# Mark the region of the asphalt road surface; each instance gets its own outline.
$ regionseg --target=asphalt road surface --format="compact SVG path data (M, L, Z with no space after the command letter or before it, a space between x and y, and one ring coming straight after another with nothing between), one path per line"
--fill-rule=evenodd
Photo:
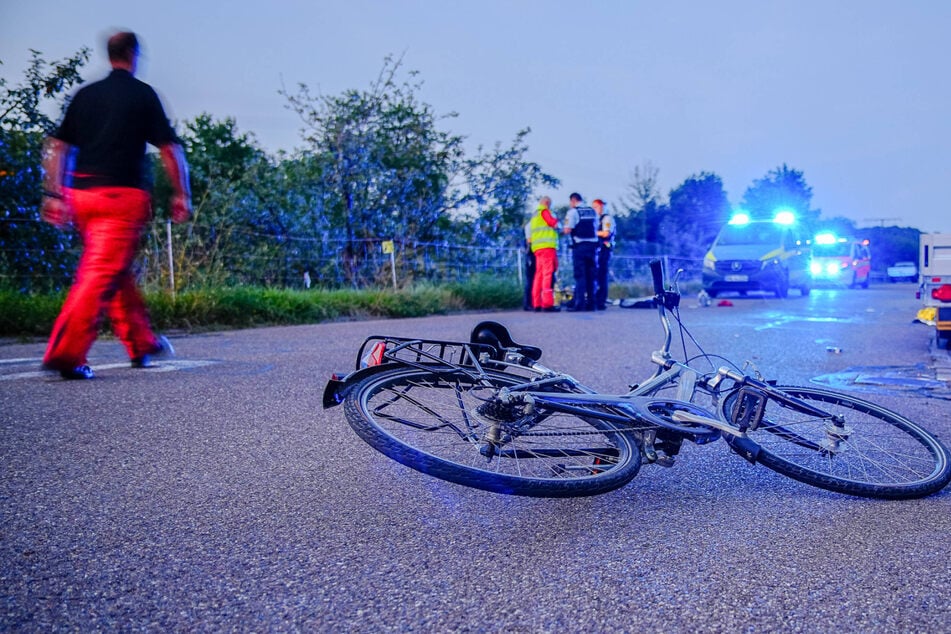
M611 308L603 314L497 313L263 329L188 336L171 334L180 356L153 370L132 370L115 340L99 341L90 356L99 376L92 382L68 382L37 372L44 342L0 345L0 630L552 632L556 631L947 632L951 621L951 490L921 500L893 502L863 500L812 488L742 461L722 443L685 447L672 469L646 465L632 483L610 494L581 499L530 499L492 494L436 480L399 465L362 443L347 425L341 408L321 409L322 388L331 372L353 368L357 347L370 333L466 340L471 326L487 316L508 324L517 340L542 346L545 362L605 391L619 391L650 372L649 353L660 344L661 330L654 311ZM865 290L819 290L804 298L730 297L733 306L700 307L685 298L682 317L707 350L754 363L766 376L797 384L819 378L896 409L951 441L946 352L931 350L929 328L911 323L917 305L910 285L884 285Z

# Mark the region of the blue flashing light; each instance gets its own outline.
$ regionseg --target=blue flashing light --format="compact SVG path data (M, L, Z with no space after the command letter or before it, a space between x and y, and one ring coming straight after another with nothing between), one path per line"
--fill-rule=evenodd
M781 209L776 212L773 219L774 223L785 225L793 225L796 221L796 216L793 211L786 209Z
M730 219L728 223L730 225L745 225L750 223L750 218L748 214L744 212L736 212Z

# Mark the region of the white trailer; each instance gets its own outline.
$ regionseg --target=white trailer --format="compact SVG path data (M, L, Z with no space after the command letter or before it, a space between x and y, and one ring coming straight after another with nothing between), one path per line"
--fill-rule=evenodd
M951 234L921 234L919 242L919 285L918 296L923 302L924 306L919 313L919 320L935 325L938 341L945 340L945 344L951 337Z

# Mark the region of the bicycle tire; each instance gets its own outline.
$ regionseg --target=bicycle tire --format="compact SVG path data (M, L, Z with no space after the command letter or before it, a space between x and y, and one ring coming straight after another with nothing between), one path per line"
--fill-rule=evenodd
M831 417L821 418L809 415L793 404L786 404L768 396L762 422L747 434L758 446L756 461L777 472L810 485L855 496L885 499L913 499L937 493L951 481L951 455L943 444L929 432L903 416L870 402L839 393L811 387L777 386L777 390L835 416L841 416L842 426L834 424ZM726 422L730 420L740 390L734 390L721 401L721 414ZM736 438L723 434L729 443L737 443Z
M525 382L521 378L490 370L479 380L464 372L439 372L409 367L399 367L367 377L347 393L344 405L347 420L358 436L381 453L417 471L454 483L498 493L539 497L572 497L605 493L628 483L639 471L642 452L636 435L613 428L611 422L539 410L527 417L513 410L507 412L493 400L500 388ZM496 456L486 451L485 433L496 423L501 428L500 436L506 440L495 449Z

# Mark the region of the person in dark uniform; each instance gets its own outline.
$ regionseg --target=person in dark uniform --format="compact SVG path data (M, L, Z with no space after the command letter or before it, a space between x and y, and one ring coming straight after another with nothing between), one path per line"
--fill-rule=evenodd
M597 227L597 213L593 208L585 205L580 194L572 193L569 199L569 208L564 224L563 233L571 236L573 268L575 280L574 298L568 311L595 311L595 290L596 260L599 240L596 233Z
M44 197L40 213L46 221L61 227L73 223L81 235L84 248L73 285L55 323L43 361L44 368L57 371L66 379L90 379L94 377L86 356L96 338L101 314L105 311L135 367L149 367L151 358L172 353L168 340L152 332L144 303L131 269L146 223L152 218L146 143L157 147L173 188L170 204L172 221L187 222L192 212L185 154L154 89L134 77L139 57L139 41L133 32L118 32L108 39L108 53L112 71L105 79L82 86L70 102L60 126L46 142L43 159L44 175Z
M525 274L523 300L523 311L534 311L533 300L533 292L534 280L536 269L536 259L531 247L531 218L524 226L524 239L523 243L524 247L525 259L524 276Z
M597 258L597 267L595 301L595 310L606 310L609 285L609 263L614 246L615 226L613 218L605 212L605 202L600 199L596 199L591 203L598 215L598 224L596 233L599 239L599 246Z

